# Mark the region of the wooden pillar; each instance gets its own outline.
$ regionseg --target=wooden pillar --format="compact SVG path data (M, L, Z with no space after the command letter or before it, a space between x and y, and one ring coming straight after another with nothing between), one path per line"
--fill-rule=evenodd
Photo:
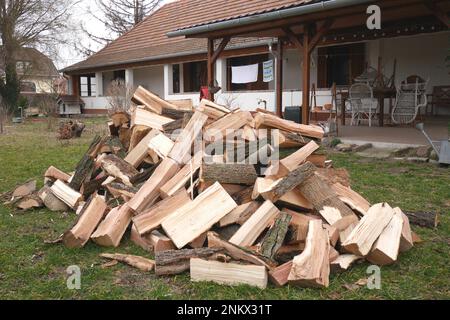
M72 89L72 95L77 97L80 96L80 76L78 75L71 75Z
M305 26L305 31L303 41L303 70L302 68L303 75L303 79L302 102L302 124L309 124L309 118L310 96L310 67L311 63L310 46L310 35L311 27L309 26Z
M215 62L213 58L214 52L214 40L208 38L208 51L207 55L208 59L207 64L207 84L210 88L214 87ZM214 101L214 94L212 94L209 89L209 100Z
M279 38L278 41L277 55L276 74L276 105L277 115L282 118L283 113L282 109L283 97L283 42L281 38Z

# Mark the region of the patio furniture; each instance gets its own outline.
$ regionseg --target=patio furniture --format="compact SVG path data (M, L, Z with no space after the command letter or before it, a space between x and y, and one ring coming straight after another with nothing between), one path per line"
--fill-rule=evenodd
M357 83L352 85L349 91L349 98L348 100L351 106L352 118L351 125L353 126L355 122L359 125L361 121L363 116L367 117L369 121L369 126L372 127L372 120L377 112L378 105L378 101L374 97L372 88L368 85L364 83Z
M450 108L450 85L445 85L447 86L437 86L433 87L433 93L428 95L428 99L429 103L426 109L426 113L428 113L428 106L431 106L431 114L435 116L435 108L438 107L443 107Z
M397 88L397 95L394 107L392 111L391 116L393 123L399 125L406 125L414 122L419 112L420 108L426 107L428 103L426 91L429 80L426 81L417 76L410 76Z

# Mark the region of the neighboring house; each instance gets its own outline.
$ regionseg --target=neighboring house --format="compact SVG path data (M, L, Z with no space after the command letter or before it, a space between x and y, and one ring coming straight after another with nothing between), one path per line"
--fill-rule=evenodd
M36 49L24 47L16 51L14 55L17 74L21 82L21 93L25 93L27 94L34 93L36 94L55 93L55 81L61 78L60 74L51 59ZM0 70L4 68L4 62L0 60Z
M59 114L62 115L74 115L81 114L83 109L85 105L84 101L80 98L76 96L72 95L60 95L57 101Z
M135 87L140 85L168 100L190 99L198 106L200 87L207 85L207 39L178 37L169 38L167 34L176 30L210 23L230 21L237 24L229 27L238 29L239 18L275 13L279 11L304 7L306 12L314 4L326 9L327 3L341 3L359 9L366 20L366 5L359 5L358 1L326 0L230 0L225 2L217 0L181 0L164 5L134 28L89 58L63 70L69 78L69 94L80 95L85 103L84 113L105 113L107 106L107 88L113 79L124 79L126 83ZM317 104L321 105L332 102L330 88L334 82L339 86L350 86L354 78L363 73L367 65L377 68L380 56L383 73L389 77L394 73L394 63L396 59L396 80L401 81L413 73L430 79L429 91L434 86L450 84L445 62L450 34L448 26L434 16L433 12L418 8L411 9L411 17L400 24L390 23L386 31L369 31L365 26L365 20L361 21L361 27L355 33L344 25L333 34L332 38L323 39L312 52L311 63L311 81L317 88ZM282 107L302 105L302 68L303 58L289 36L268 38L263 34L249 38L243 34L233 37L215 63L215 80L222 89L215 97L219 103L231 103L244 109L250 110L267 105L268 110L275 111L275 81L263 82L262 63L273 58L271 49L276 47L278 39L282 39L285 48L282 62L283 68L283 98ZM232 67L259 64L259 70L256 82L245 84L232 84ZM444 1L436 1L440 4L449 5ZM413 4L419 6L419 0Z

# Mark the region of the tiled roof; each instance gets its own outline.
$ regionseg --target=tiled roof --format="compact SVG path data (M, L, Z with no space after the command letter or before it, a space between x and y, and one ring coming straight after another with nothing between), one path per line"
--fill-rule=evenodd
M117 39L95 54L84 61L66 68L64 72L79 72L86 70L103 67L156 60L178 56L201 53L205 53L207 47L205 39L185 39L184 37L168 38L166 33L188 26L203 24L207 21L215 21L231 19L245 15L250 15L316 2L316 0L189 0L180 0L165 5L127 33ZM243 46L243 40L247 46L258 45L258 39L234 39L227 48Z

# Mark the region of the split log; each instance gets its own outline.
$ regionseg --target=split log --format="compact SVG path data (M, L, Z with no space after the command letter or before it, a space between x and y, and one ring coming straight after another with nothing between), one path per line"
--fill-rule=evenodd
M255 121L255 125L256 129L263 127L268 127L275 128L286 131L294 133L298 133L304 136L312 138L322 139L324 135L324 131L321 127L312 125L306 125L298 124L292 121L282 119L274 115L259 113L254 117Z
M271 283L275 285L277 287L282 287L288 283L288 277L291 271L293 263L294 262L290 261L279 266L273 270L269 272L268 276Z
M191 249L201 248L204 246L207 236L207 232L205 232L195 239L189 243L189 247L193 248Z
M163 200L159 202L148 210L139 215L138 215L133 218L133 222L137 229L139 234L143 235L154 230L159 228L164 220L177 209L182 207L186 204L192 202L188 194L184 188L174 195Z
M187 249L179 250L161 251L155 253L155 263L156 261L155 271L156 275L160 276L167 275L173 275L180 274L190 269L190 258L208 258L219 253L223 252L223 248L200 248L198 249Z
M54 181L56 180L60 180L66 183L69 181L70 177L68 174L60 170L53 166L50 166L47 170L44 175L44 177L50 179Z
M152 260L139 256L132 255L118 254L112 254L104 253L99 255L102 256L100 257L107 259L114 260L125 263L142 271L149 272L153 270L155 266L155 262Z
M63 238L63 242L66 247L71 248L80 248L84 246L89 240L92 234L103 217L106 210L107 206L103 197L96 195L90 201L86 203L84 208L77 221L72 229L64 233Z
M275 260L278 262L283 264L289 261L291 261L304 250L305 246L305 242L300 243L292 245L284 245L280 248L276 254Z
M257 174L255 169L253 165L239 164L207 164L203 163L201 170L201 178L200 178L202 182L219 182L222 184L239 184L253 186L257 178Z
M132 114L131 122L133 126L138 125L146 126L150 128L160 130L158 131L163 131L163 126L174 121L174 120L157 114L146 110L140 107L137 107Z
M153 253L162 251L175 250L176 248L172 241L167 237L158 231L154 230L150 233L144 235L140 235L135 226L133 224L131 231L131 238L130 236L131 241L142 248L148 252Z
M12 196L13 199L18 198L19 198L31 195L32 193L36 191L36 180L32 180L18 187L13 191Z
M230 113L232 112L227 108L205 99L203 99L200 104L198 110L206 115L211 119L215 121L221 118Z
M148 149L151 150L157 154L161 159L165 159L168 155L172 149L174 145L174 142L164 134L162 133L161 133L151 139L148 144Z
M279 178L287 176L291 172L298 169L300 165L304 163L311 154L320 147L313 141L312 141L300 149L296 152L280 161L278 161L274 164L266 171L265 176L272 176L275 178Z
M106 185L107 190L115 197L117 198L123 196L130 198L134 196L138 191L139 189L133 186L131 187L121 183L113 182Z
M251 186L249 187L244 189L238 192L233 194L232 197L235 201L236 203L240 205L243 204L250 202L254 199L252 199L253 186Z
M64 212L69 210L69 206L61 200L58 198L51 192L50 187L45 186L39 191L38 195L43 202L44 204L47 208L48 209L53 212Z
M403 226L401 235L399 251L402 253L407 251L411 249L414 245L414 243L412 237L412 233L409 220L407 216L403 213L401 209L397 207L393 209L396 214L399 213L401 214L403 221Z
M331 248L329 249L333 250L337 243L340 237L340 232L336 227L328 225L329 224L324 224L324 228L327 230L330 241Z
M132 102L136 103L138 105L143 105L153 112L158 113L156 114L161 114L163 109L173 109L177 110L182 109L188 109L187 107L183 108L165 100L161 98L155 94L147 90L140 85L136 90L132 98Z
M36 195L38 194L31 194L20 199L15 205L18 209L25 211L32 209L39 208L43 207L43 201Z
M160 133L158 130L154 130L149 131L140 141L128 154L125 158L126 163L127 162L136 168L140 166L144 160L148 155L148 145L151 140Z
M341 255L333 261L332 261L330 266L331 268L331 272L342 272L348 270L351 265L355 262L362 259L362 257L352 254L345 254Z
M366 258L369 262L380 266L394 264L397 260L399 251L400 243L401 236L403 227L403 220L402 213L398 211L396 212L394 211L393 217L389 223L384 229L374 244L369 254Z
M151 130L151 128L144 126L135 125L131 130L131 134L130 143L128 151L128 153L132 151L140 142Z
M362 215L366 214L370 207L370 203L359 194L348 187L346 187L339 183L335 183L332 187L333 187L334 191L338 194L341 201L342 201L354 210L358 211Z
M287 233L289 224L290 224L292 217L288 214L282 211L275 220L274 224L269 230L262 241L260 253L264 256L270 259L274 259L275 255L280 247L281 247L283 243Z
M124 160L114 155L107 155L102 161L102 168L111 176L115 177L119 179L126 185L130 187L133 186L129 179L138 174L138 171L130 164Z
M190 160L191 149L194 142L202 131L203 126L209 117L200 112L196 111L184 129L178 137L168 157L174 160L181 165L187 164Z
M314 220L310 221L308 234L304 251L298 256L294 257L292 268L288 278L289 283L296 285L316 287L328 287L330 270L329 254L330 246L327 232L323 229L321 220Z
M291 244L305 242L306 240L309 227L309 222L315 220L320 220L320 218L316 218L287 209L283 209L283 211L291 216L291 220L290 222L293 232L289 239L288 243Z
M239 111L234 113L231 113L223 117L211 124L205 127L205 133L204 137L206 141L214 141L218 139L220 140L225 137L229 134L233 134L237 130L253 122L253 118L250 112L244 111Z
M183 120L186 115L190 117L194 114L191 107L191 110L182 110L170 109L164 108L161 115L175 120Z
M68 205L68 206L72 208L76 208L77 205L82 198L82 195L68 186L63 182L59 180L57 180L52 186L50 189L53 194L58 198Z
M408 218L411 224L427 228L436 228L439 224L439 214L435 212L405 212L405 214Z
M107 175L103 175L103 176L98 177L89 181L84 182L80 188L80 192L83 196L86 199L91 195L102 187L103 183L107 180L108 176Z
M129 202L128 204L137 214L141 213L150 206L156 201L160 194L160 188L178 172L179 168L178 164L173 160L169 158L165 158L158 166L151 176L147 181L136 194Z
M269 227L269 226L279 214L280 212L273 204L271 201L266 201L242 226L230 240L230 242L237 245L246 247L254 244L254 243L264 230Z
M237 207L223 218L219 221L219 227L224 227L233 224L239 224L241 225L245 223L251 216L254 212L256 212L261 205L258 201L253 201L248 203L241 205Z
M312 205L303 195L298 189L295 189L283 195L277 202L277 206L278 205L294 210L298 210L304 212L308 212L314 209Z
M119 139L121 143L124 148L124 152L129 149L131 137L132 132L128 125L124 124L124 125L120 127L119 132Z
M88 150L78 164L77 163L76 169L74 174L70 180L69 187L76 191L79 191L83 182L85 181L92 172L94 165L94 158L98 155L98 151L102 144L102 139L97 135L93 140Z
M253 128L249 125L245 125L243 128L243 130L241 138L246 141L253 142L258 140L257 136L256 135L255 129Z
M213 248L223 248L227 254L236 260L240 260L248 262L256 265L260 265L265 266L269 270L273 269L274 265L275 265L274 261L267 258L252 250L238 246L234 244L219 237L217 233L212 232L208 232L207 235L208 243L208 247Z
M197 282L204 281L212 281L220 284L235 285L240 285L245 284L258 287L264 290L267 286L268 278L266 269L262 266L246 265L231 263L225 263L214 261L208 261L200 259L190 259L190 267L191 281Z
M115 112L115 113L111 115L111 120L114 126L118 128L125 124L128 124L130 121L130 116L125 112Z
M348 252L361 256L367 256L373 245L385 228L389 223L394 215L394 210L386 203L381 203L373 206L369 209L367 213L353 230L342 245Z
M163 221L162 226L167 235L172 239L176 246L180 249L203 233L207 231L216 223L235 208L238 206L231 197L219 183L216 183L206 190L193 201L173 212L167 219Z
M110 247L118 247L122 238L130 223L133 212L125 203L122 207L117 207L110 211L104 220L100 224L95 232L91 235L91 239L96 243L101 246Z

